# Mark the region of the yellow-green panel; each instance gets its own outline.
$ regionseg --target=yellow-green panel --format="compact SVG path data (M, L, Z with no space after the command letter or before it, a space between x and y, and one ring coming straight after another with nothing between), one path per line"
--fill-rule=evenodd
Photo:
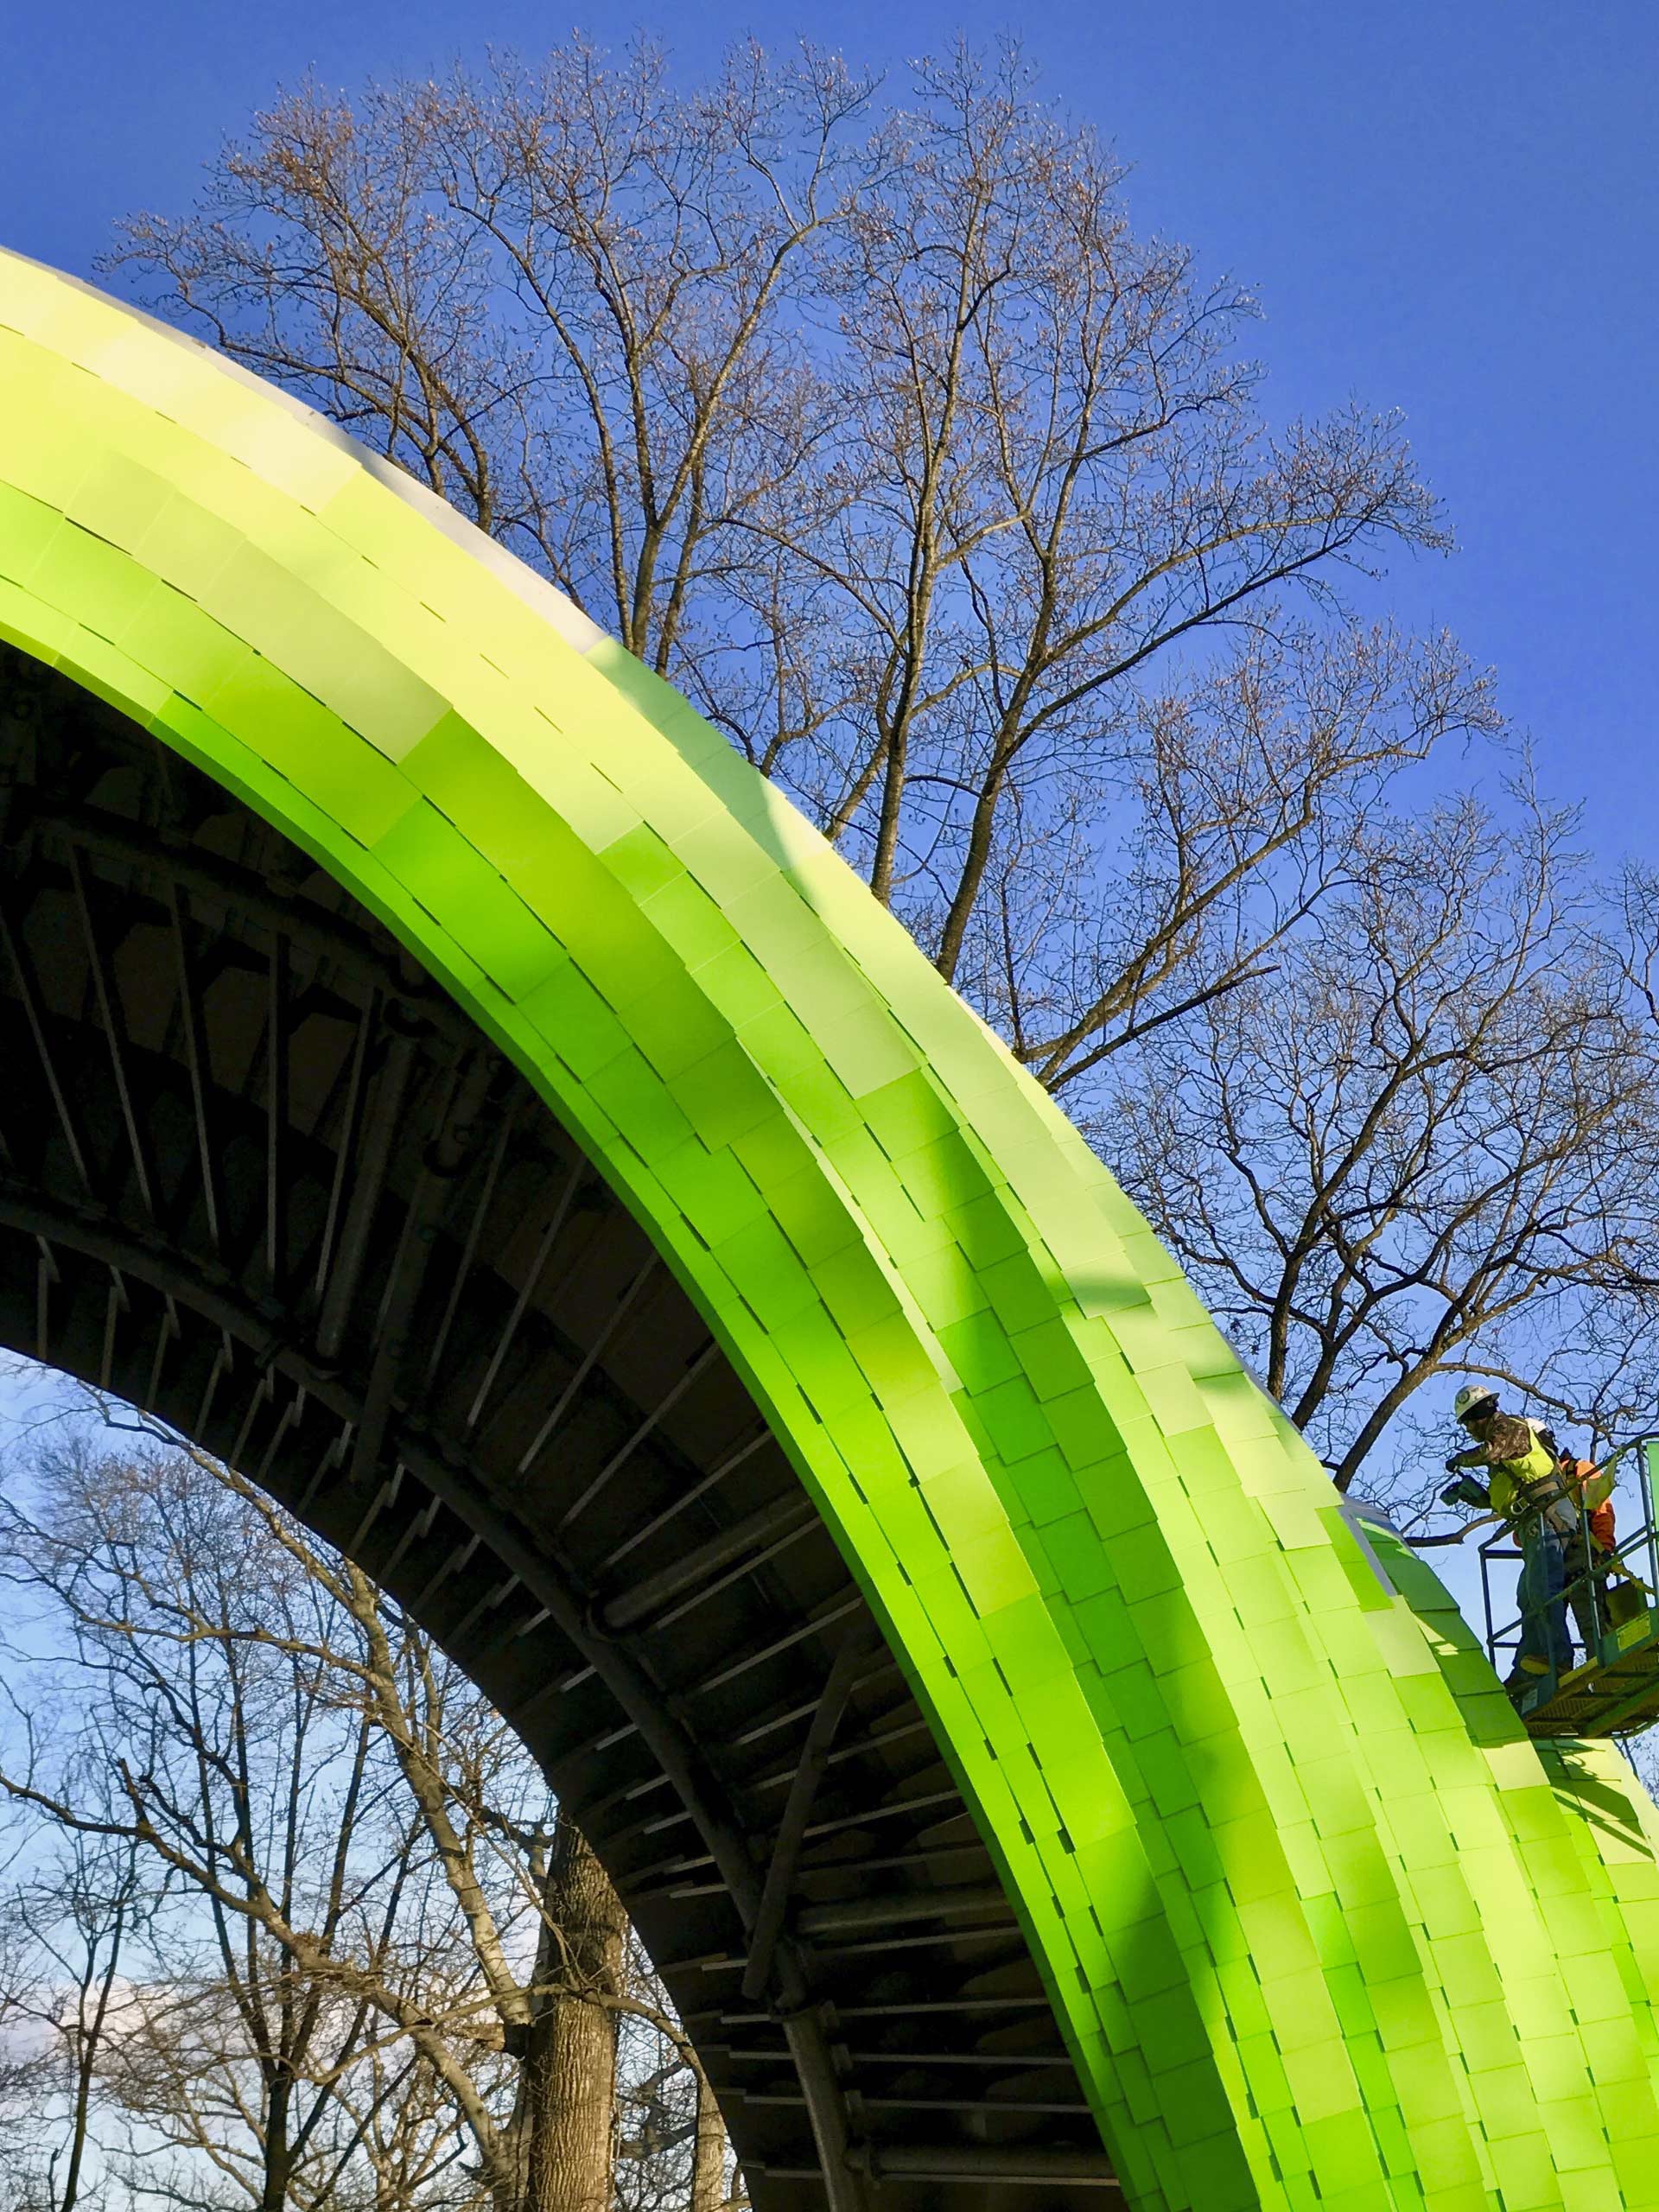
M203 349L53 272L0 255L0 633L134 715L304 845L388 924L525 1071L652 1234L747 1379L899 1649L995 1852L1135 2208L1435 2207L1435 2212L1659 2205L1653 1991L1659 1935L1652 1825L1605 1757L1533 1748L1437 1586L1399 1546L1356 1537L1312 1453L1249 1381L1154 1238L1069 1124L823 842L672 690L398 473Z

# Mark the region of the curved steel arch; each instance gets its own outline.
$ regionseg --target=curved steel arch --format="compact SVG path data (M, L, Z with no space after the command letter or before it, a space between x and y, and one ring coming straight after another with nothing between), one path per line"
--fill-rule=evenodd
M820 839L687 706L544 586L392 470L200 347L34 264L0 257L0 639L158 740L314 859L522 1073L647 1235L783 1447L923 1707L1012 1899L1128 2196L1136 2206L1644 2206L1659 2201L1648 1931L1654 1865L1637 1840L1612 1885L1571 1789L1556 1791L1478 1661L1439 1666L1436 1637L1381 1579L1300 1438L1248 1380L1173 1264L1077 1134ZM774 1903L702 1786L696 1727L672 1715L660 1750L753 1942ZM18 1203L16 1222L119 1273L156 1247ZM833 2169L889 2176L854 2127L817 2137L836 2202L856 2188ZM803 2082L839 2068L835 2029L772 1984L772 2009L804 2018ZM327 1395L329 1363L312 1351L306 1389ZM630 1628L604 1630L624 1682ZM167 1296L223 1297L206 1278Z

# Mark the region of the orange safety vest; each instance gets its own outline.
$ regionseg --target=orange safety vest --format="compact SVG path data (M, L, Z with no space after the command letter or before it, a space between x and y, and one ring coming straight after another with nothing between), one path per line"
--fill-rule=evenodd
M1600 1550L1611 1552L1614 1547L1615 1516L1611 1499L1608 1498L1592 1510L1588 1516L1588 1526L1592 1541ZM1569 1492L1580 1491L1598 1471L1593 1462L1563 1456L1560 1471Z

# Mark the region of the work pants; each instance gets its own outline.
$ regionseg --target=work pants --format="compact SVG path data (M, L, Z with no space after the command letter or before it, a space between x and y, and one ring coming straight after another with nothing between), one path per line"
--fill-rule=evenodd
M1535 1520L1518 1531L1523 1557L1516 1591L1521 1617L1521 1637L1516 1666L1530 1662L1541 1662L1527 1671L1563 1673L1569 1663L1571 1647L1567 1633L1566 1607L1562 1599L1565 1576L1562 1539L1558 1532Z
M1577 1532L1563 1539L1563 1572L1573 1621L1586 1659L1596 1658L1605 1624L1601 1602L1601 1582L1595 1570L1603 1554L1592 1538L1587 1547L1582 1535Z

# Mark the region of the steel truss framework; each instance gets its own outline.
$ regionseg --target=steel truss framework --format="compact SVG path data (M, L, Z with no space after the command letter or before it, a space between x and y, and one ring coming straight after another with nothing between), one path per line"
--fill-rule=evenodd
M1379 1529L1357 1533L1098 1164L837 861L675 696L434 501L214 357L48 271L0 257L0 1337L144 1406L244 1469L392 1588L513 1719L601 1851L695 2035L761 2207L1021 2207L1105 2188L1141 2207L1649 2205L1659 2201L1651 1992L1659 1976L1659 1881L1644 1808L1604 1751L1533 1747L1430 1580Z

